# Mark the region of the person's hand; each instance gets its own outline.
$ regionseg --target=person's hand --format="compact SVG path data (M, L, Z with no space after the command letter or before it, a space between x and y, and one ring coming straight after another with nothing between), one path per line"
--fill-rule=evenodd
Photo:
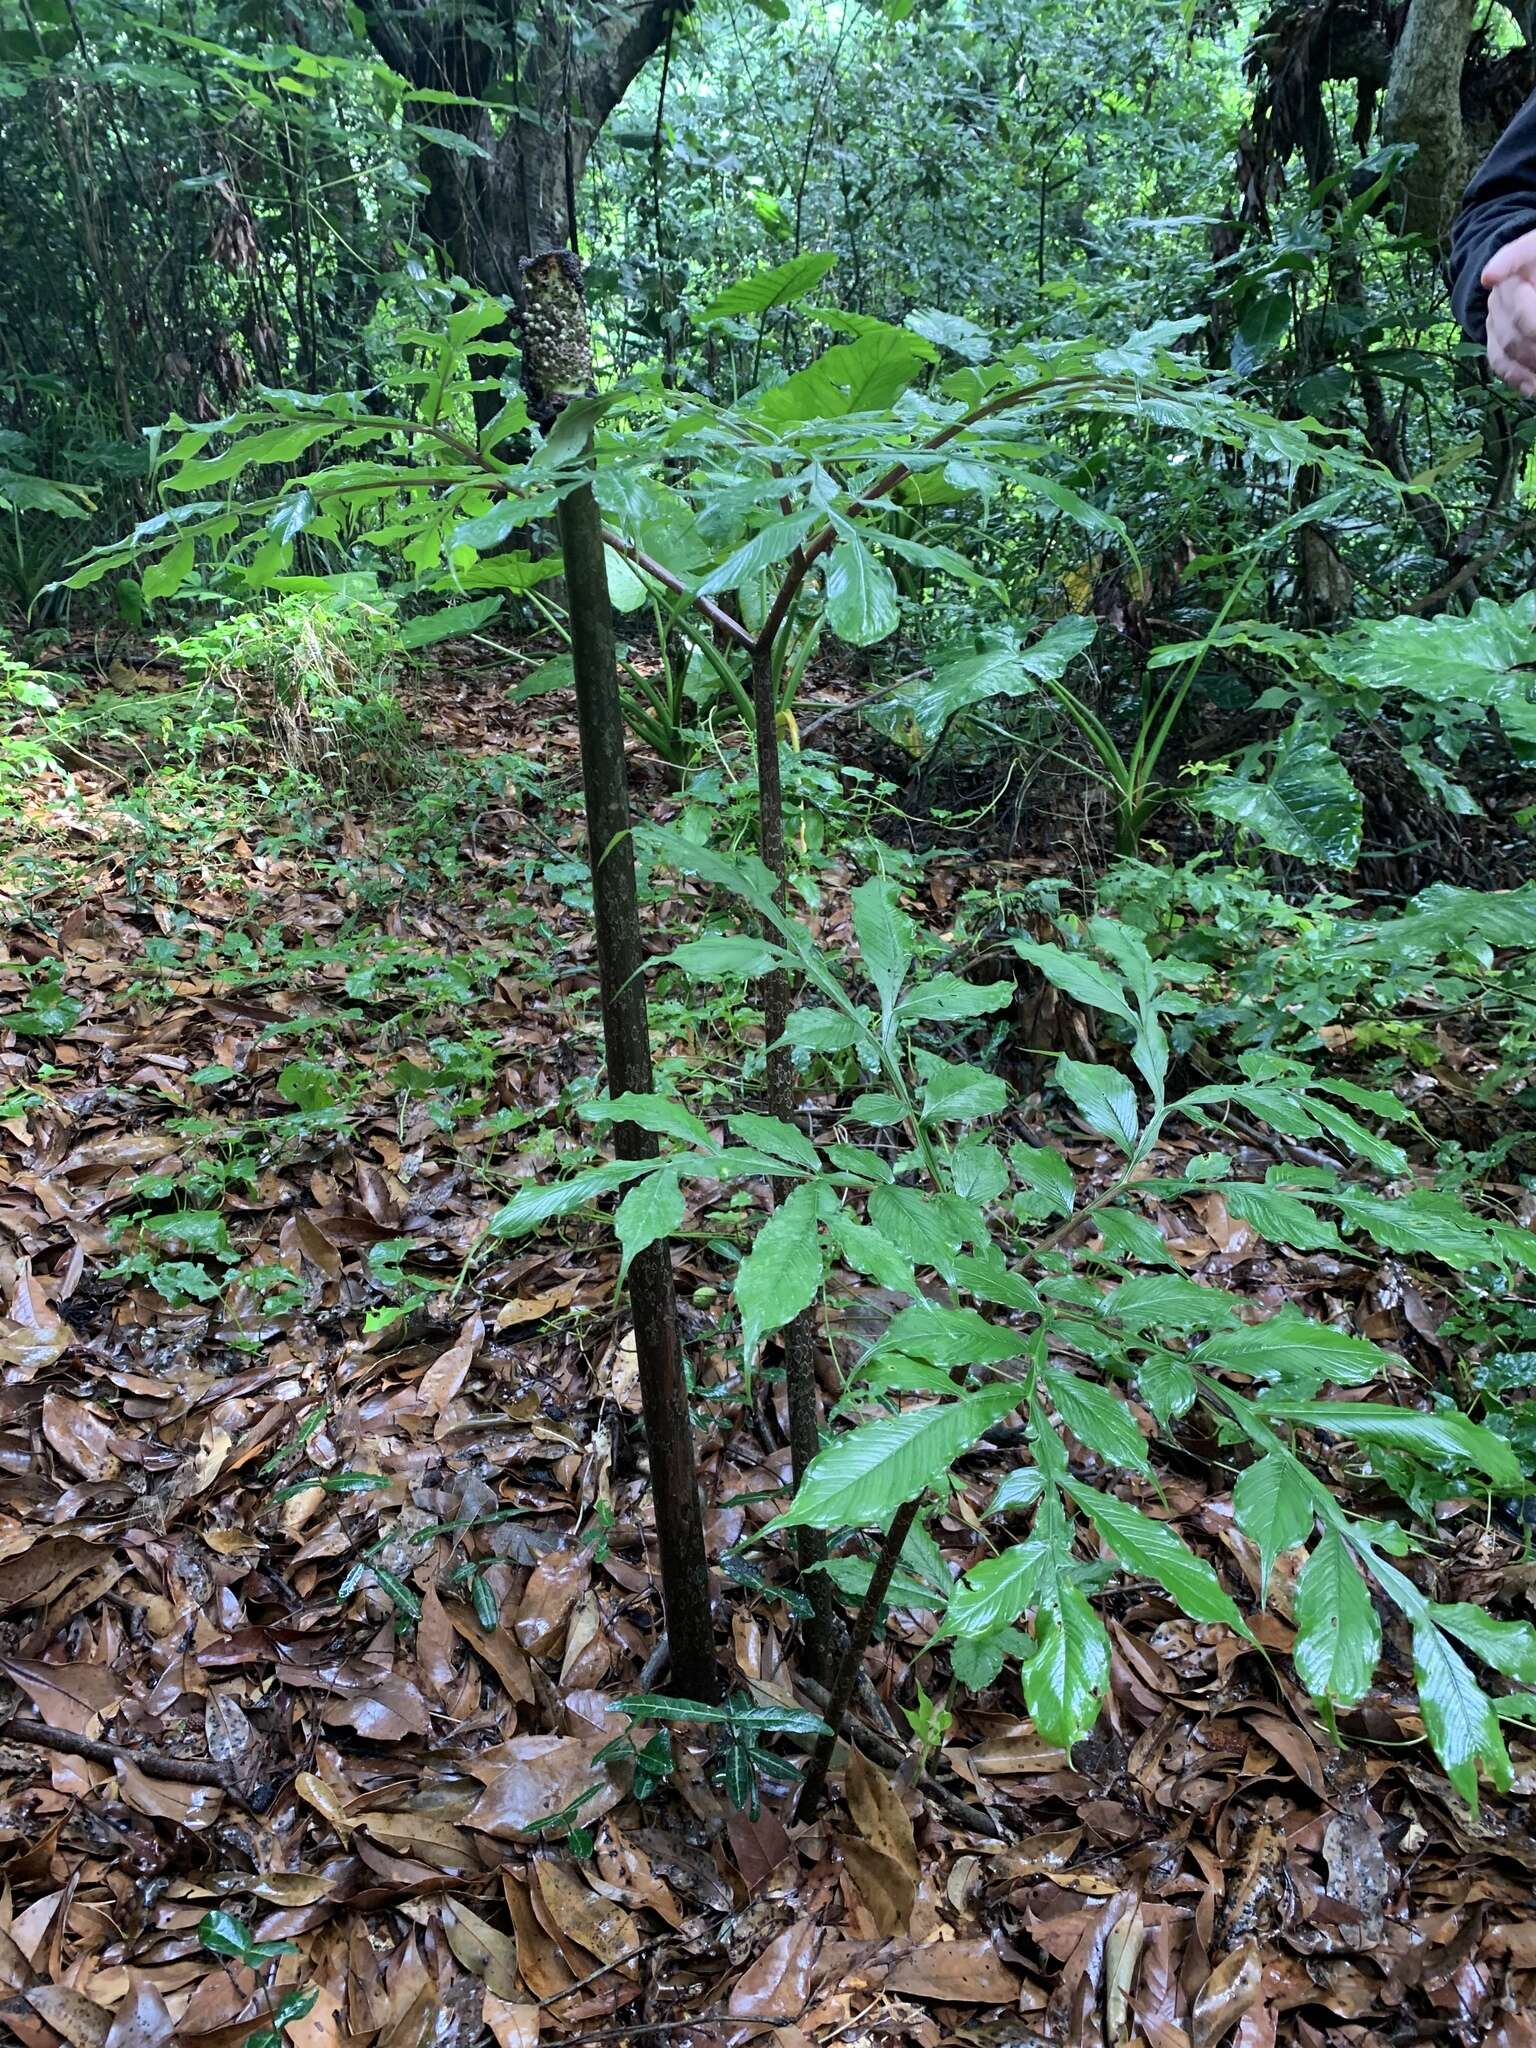
M1480 281L1489 294L1487 330L1489 368L1503 381L1527 398L1536 397L1536 229L1510 241L1484 267Z

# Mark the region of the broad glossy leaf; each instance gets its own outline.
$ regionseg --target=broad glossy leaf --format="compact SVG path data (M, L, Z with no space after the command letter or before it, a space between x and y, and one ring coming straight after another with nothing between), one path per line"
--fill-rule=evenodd
M1345 1543L1333 1529L1326 1528L1295 1582L1294 1613L1297 1629L1292 1655L1298 1673L1311 1696L1339 1707L1350 1707L1366 1696L1380 1656L1381 1632L1371 1595Z
M655 1134L674 1137L691 1146L711 1147L709 1127L681 1104L667 1096L631 1092L581 1105L581 1114L588 1120L606 1125L627 1121Z
M725 288L697 315L701 322L762 314L805 297L836 263L836 254L823 251L806 251L775 267L760 271Z
M971 1134L960 1138L951 1149L948 1162L951 1180L956 1192L964 1198L983 1205L999 1198L1010 1187L1008 1169L997 1146L979 1135Z
M924 1122L967 1122L998 1116L1007 1105L1007 1086L1001 1077L977 1067L948 1062L919 1054L917 1063L924 1079L920 1107Z
M832 632L843 642L860 647L876 644L898 629L900 610L893 573L861 540L846 537L835 544L826 567L826 621Z
M749 1371L763 1338L782 1327L816 1298L824 1274L816 1226L817 1210L816 1190L810 1183L798 1185L761 1226L737 1273L734 1292L742 1323L743 1356Z
M401 630L401 643L408 649L421 649L458 636L475 632L501 608L504 599L498 594L421 615L407 622Z
M1154 1222L1138 1210L1117 1206L1100 1210L1094 1220L1103 1247L1092 1256L1111 1259L1118 1263L1178 1269L1165 1240Z
M1271 1451L1240 1472L1233 1488L1233 1512L1239 1530L1259 1548L1261 1567L1260 1600L1266 1599L1273 1564L1280 1553L1309 1539L1315 1518L1312 1503L1300 1476L1287 1459Z
M652 1170L654 1162L619 1160L584 1170L568 1178L525 1187L493 1215L487 1226L487 1234L498 1239L518 1236L554 1218L566 1215Z
M1265 846L1313 864L1348 868L1354 864L1360 845L1362 812L1360 795L1347 770L1327 742L1300 725L1280 739L1267 777L1226 776L1213 781L1198 799L1201 808L1245 830Z
M900 906L898 886L888 878L874 877L861 884L852 892L851 906L854 929L863 966L877 992L883 1017L891 1017L915 952L913 921Z
M876 1228L858 1221L834 1201L822 1209L823 1221L830 1239L845 1263L880 1286L916 1297L920 1292L910 1258Z
M757 399L752 408L759 420L781 427L869 412L885 412L932 355L932 346L913 333L881 323L852 342L837 345Z
M1406 1451L1431 1463L1446 1462L1462 1469L1476 1468L1496 1484L1512 1490L1521 1487L1523 1476L1518 1459L1506 1439L1461 1415L1452 1413L1423 1413L1369 1403L1341 1402L1264 1402L1266 1414L1343 1435L1361 1443Z
M878 1185L871 1190L867 1209L871 1223L909 1255L920 1269L931 1268L953 1282L957 1247L982 1246L990 1242L985 1219L973 1205L954 1195L926 1193L892 1185Z
M1463 1270L1483 1264L1501 1265L1500 1247L1483 1220L1470 1213L1456 1198L1421 1189L1402 1197L1371 1196L1352 1190L1330 1191L1325 1198L1336 1208L1347 1226L1362 1230L1387 1250L1431 1256L1442 1263Z
M1324 663L1335 675L1378 691L1394 702L1409 694L1441 704L1495 711L1509 732L1526 742L1536 737L1536 711L1530 695L1531 665L1536 659L1536 605L1528 591L1507 605L1480 598L1465 616L1448 613L1433 619L1406 618L1368 623L1330 648Z
M1510 1790L1513 1770L1494 1709L1462 1659L1439 1629L1427 1621L1420 1621L1413 1630L1413 1664L1425 1726L1432 1746L1451 1783L1475 1813L1478 1807L1478 1769L1481 1764L1501 1793Z
M1068 1751L1095 1725L1110 1685L1111 1649L1107 1631L1074 1581L1060 1574L1055 1581L1055 1599L1040 1605L1035 1622L1036 1639L1033 1653L1023 1661L1021 1677L1026 1706L1042 1740Z
M1127 1405L1107 1388L1058 1367L1046 1367L1042 1377L1063 1424L1084 1444L1112 1465L1152 1477L1144 1440Z
M1029 470L1019 470L1012 473L1010 481L1029 494L1043 498L1084 530L1093 534L1109 534L1125 537L1125 529L1121 521L1083 498L1080 494L1058 480Z
M145 601L152 604L175 594L193 571L196 545L194 538L185 537L154 562L145 567L139 580Z
M647 583L618 549L609 544L604 550L605 579L610 603L616 611L626 614L636 612L648 603L650 592Z
M1244 307L1232 342L1231 363L1233 371L1239 376L1246 377L1272 352L1289 330L1293 310L1290 292L1283 290L1265 291L1247 302Z
M783 1042L797 1049L818 1052L846 1051L859 1041L858 1025L841 1010L824 1007L796 1009L787 1019Z
M1064 1217L1071 1214L1075 1202L1076 1182L1073 1168L1063 1154L1051 1147L1034 1147L1016 1141L1009 1149L1009 1159L1016 1174L1025 1186L1043 1195L1056 1213Z
M1289 1307L1264 1323L1223 1328L1208 1338L1195 1354L1198 1363L1224 1366L1262 1380L1313 1388L1329 1381L1341 1385L1362 1385L1389 1377L1401 1362L1372 1343L1314 1322Z
M707 595L735 589L762 571L786 559L810 534L817 522L817 514L803 513L771 522L734 550L699 586L701 594Z
M1165 1430L1173 1420L1183 1417L1194 1406L1198 1393L1196 1378L1186 1360L1172 1353L1160 1351L1143 1358L1135 1369L1135 1387Z
M804 1132L778 1118L754 1112L744 1112L727 1118L727 1128L749 1146L784 1159L787 1164L813 1173L819 1171L821 1163L816 1149Z
M1125 1566L1153 1578L1192 1620L1228 1625L1245 1636L1249 1633L1237 1609L1209 1565L1193 1553L1172 1528L1154 1520L1108 1492L1099 1492L1070 1479L1064 1481L1065 1489Z
M662 1169L635 1183L626 1193L615 1212L614 1222L622 1253L619 1279L621 1286L634 1257L659 1240L669 1237L684 1222L685 1206L676 1172Z
M1536 882L1517 889L1497 892L1473 891L1438 883L1420 894L1403 914L1366 923L1349 943L1361 950L1393 963L1430 959L1464 950L1484 954L1489 948L1528 947L1536 913Z
M985 1512L988 1516L998 1513L1023 1509L1033 1506L1041 1497L1044 1483L1042 1474L1033 1467L1020 1467L1007 1474L999 1484Z
M1055 1061L1054 1078L1090 1130L1114 1143L1129 1155L1135 1151L1140 1122L1136 1093L1130 1081L1114 1068L1081 1062L1062 1055Z
M283 497L266 520L267 530L281 542L289 543L308 527L316 513L316 501L308 488L300 488Z
M809 1526L829 1529L874 1524L942 1478L955 1458L977 1441L984 1432L1019 1404L1022 1390L1016 1385L992 1386L957 1400L860 1425L821 1451L808 1468L791 1508L769 1527Z
M1433 1604L1430 1610L1438 1624L1448 1630L1492 1668L1522 1684L1536 1685L1536 1630L1529 1622L1500 1620L1471 1603Z
M1032 1286L1004 1263L1001 1253L994 1248L990 1252L979 1255L959 1254L953 1260L954 1283L985 1302L1019 1312L1037 1314L1040 1310L1040 1300Z
M1201 1284L1181 1272L1138 1275L1122 1283L1103 1302L1102 1311L1133 1331L1161 1330L1183 1332L1218 1327L1235 1317L1232 1295L1223 1290Z
M973 1565L955 1586L946 1609L944 1634L962 1637L982 1636L1015 1620L1038 1600L1048 1553L1045 1543L1033 1538Z
M879 1351L900 1351L947 1368L1007 1362L1028 1353L1032 1339L1024 1333L986 1320L977 1311L923 1301L899 1312L888 1325L879 1342Z
M1068 952L1055 944L1016 939L1011 943L1018 956L1033 965L1054 985L1076 1001L1107 1012L1134 1026L1135 1017L1119 981L1098 962L1085 954Z
M897 1021L903 1025L927 1021L961 1021L995 1013L1010 1006L1017 992L1015 983L1008 981L980 984L949 974L940 974L921 982L902 998L896 1010Z
M784 958L782 951L759 938L750 936L712 935L680 944L664 957L691 978L709 980L740 977L755 980L772 971Z
M907 314L904 323L921 337L971 363L984 362L992 352L992 339L984 330L962 316L934 308L921 308Z
M955 715L1001 696L1013 697L1031 694L1043 682L1055 682L1096 637L1097 620L1074 615L1056 622L1035 643L1021 648L1011 641L1000 641L980 651L968 651L937 667L931 678L908 687L892 702L915 727L922 741L931 747Z
M1270 1243L1290 1247L1299 1251L1344 1249L1335 1224L1318 1216L1308 1203L1295 1194L1268 1185L1245 1182L1223 1182L1217 1190L1231 1216L1251 1223Z
M1400 1146L1372 1131L1358 1119L1314 1090L1308 1093L1305 1100L1306 1111L1322 1129L1343 1142L1348 1149L1386 1175L1395 1176L1405 1173L1408 1167L1407 1154Z

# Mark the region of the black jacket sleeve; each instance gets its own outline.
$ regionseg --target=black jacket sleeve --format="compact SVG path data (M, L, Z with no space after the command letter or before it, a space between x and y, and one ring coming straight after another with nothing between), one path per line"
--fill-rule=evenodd
M1453 230L1449 263L1453 308L1462 327L1473 340L1482 341L1486 337L1487 295L1479 283L1482 268L1503 245L1536 227L1536 97L1528 99L1469 183Z

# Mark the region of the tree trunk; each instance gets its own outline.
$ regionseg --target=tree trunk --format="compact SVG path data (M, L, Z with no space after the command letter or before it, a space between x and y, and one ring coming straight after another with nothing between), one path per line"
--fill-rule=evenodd
M1413 144L1417 152L1405 170L1405 224L1409 230L1440 239L1449 229L1468 170L1460 91L1472 24L1473 0L1410 0L1402 33L1394 49L1381 124L1386 141Z
M646 0L632 9L586 0L486 0L468 34L464 12L435 0L361 0L369 35L386 62L418 89L447 90L473 101L510 87L511 115L502 122L486 106L428 105L419 118L464 137L470 149L427 143L420 164L430 188L422 219L450 271L477 287L523 305L520 263L539 250L576 246L571 203L595 137L647 60L667 40L668 22L686 11L687 0Z

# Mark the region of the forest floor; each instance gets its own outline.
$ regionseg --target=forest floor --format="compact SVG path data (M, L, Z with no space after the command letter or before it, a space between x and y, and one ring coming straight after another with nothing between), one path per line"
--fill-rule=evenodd
M164 755L185 706L169 672L125 677L124 694L165 699L160 735L105 740L37 778L3 869L0 1049L0 1676L0 2020L29 2048L232 2048L280 2020L294 2048L446 2048L646 2037L668 2043L1148 2043L1536 2044L1536 1753L1515 1741L1515 1794L1468 1813L1425 1749L1405 1668L1374 1692L1338 1748L1280 1660L1290 1630L1256 1611L1257 1558L1233 1527L1225 1452L1211 1439L1158 1446L1163 1505L1254 1620L1255 1646L1123 1581L1104 1603L1116 1654L1106 1717L1070 1758L1036 1739L1010 1671L980 1695L952 1694L952 1723L923 1766L903 1712L946 1687L929 1614L895 1612L856 1729L867 1751L823 1820L793 1825L786 1779L737 1812L712 1782L701 1731L677 1731L672 1775L641 1805L625 1771L598 1762L658 1641L654 1532L639 1445L634 1361L607 1227L573 1222L506 1247L484 1228L523 1174L547 1176L588 1140L571 1104L600 1068L573 724L561 697L514 705L496 672L436 680L424 714L454 773L340 821L273 813L248 774ZM1438 1359L1448 1352L1436 1283L1405 1263L1286 1253L1229 1216L1215 1193L1153 1211L1174 1268ZM788 1459L776 1394L748 1408L714 1306L735 1245L690 1224L677 1241L712 1558L734 1555L783 1501ZM759 1702L804 1705L777 1552L719 1576L719 1644ZM1440 1523L1441 1598L1536 1593L1523 1528L1466 1506ZM659 1067L740 1085L731 1019L658 1004ZM934 1533L962 1561L1008 1448L984 1444ZM942 931L969 875L960 856L928 864L914 906ZM1445 1121L1469 1117L1479 1049L1463 1046L1435 1071ZM855 873L832 853L809 921L837 943ZM873 1287L829 1313L831 1351L890 1311ZM1040 1100L1021 1052L1013 1128L1039 1130ZM677 808L657 764L636 758L641 807ZM575 1841L533 1827L593 1787ZM1060 1132L1085 1176L1108 1172L1093 1140ZM697 902L674 896L659 915L697 931Z

